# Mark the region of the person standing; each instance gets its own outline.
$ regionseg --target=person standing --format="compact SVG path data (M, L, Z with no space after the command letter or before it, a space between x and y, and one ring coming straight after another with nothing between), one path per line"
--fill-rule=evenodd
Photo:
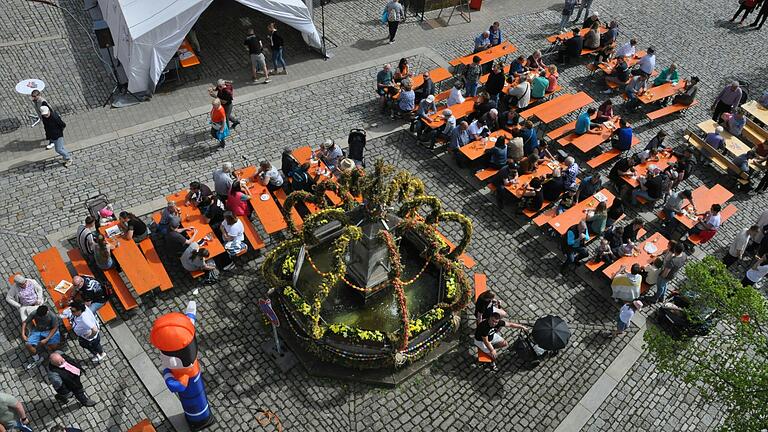
M503 41L502 31L500 29L500 24L497 20L488 29L491 46L495 46L500 45Z
M42 305L36 309L35 314L30 314L25 321L22 322L21 330L22 338L25 343L25 347L32 355L32 362L25 366L27 370L31 369L40 364L43 360L42 356L38 353L45 347L50 352L56 350L61 340L58 328L60 323L58 316L49 310L48 306ZM29 328L29 334L27 334L27 328Z
M394 44L395 38L398 28L400 22L404 20L405 16L404 8L403 7L398 0L393 0L388 3L386 7L387 15L387 19L389 34L389 44Z
M232 116L234 92L231 82L223 79L219 79L215 88L209 89L209 95L220 100L225 112L229 128L230 124L233 131L240 123L233 115Z
M755 21L749 27L755 27L757 26L756 30L760 30L768 17L768 1L764 0L761 8L757 15ZM758 27L758 22L760 23Z
M219 148L225 148L225 139L229 136L230 132L227 123L228 123L225 109L222 106L220 98L214 98L212 102L212 108L210 112L210 122L211 126L210 133L213 138L219 141Z
M561 22L560 22L558 31L562 33L568 24L576 6L577 0L565 0L562 12Z
M260 70L262 70L264 74L265 78L264 82L265 84L270 82L269 75L269 69L268 69L263 51L263 42L255 34L255 29L250 29L244 43L249 53L251 64L251 74L253 83L258 82L257 75Z
M26 411L23 404L14 396L10 394L0 392L0 430L4 432L6 430L18 429L24 431L32 431L27 425L29 422Z
M733 81L730 85L724 88L719 94L712 105L713 112L712 119L718 123L723 113L729 112L740 104L742 94L742 90L738 81Z
M78 337L79 344L93 355L91 361L95 363L101 362L106 356L101 345L100 332L98 321L90 308L86 307L84 303L76 300L71 303L69 308L64 310L61 317L69 319L74 332Z
M471 64L466 67L464 72L463 77L465 81L465 97L473 97L477 95L477 91L479 86L479 80L482 72L480 63L481 59L479 56L474 56Z
M593 2L593 0L582 0L581 5L577 13L576 17L573 21L574 24L578 22L584 11L586 11L584 15L585 19L591 16L590 13L590 9Z
M269 39L273 65L273 74L277 74L277 67L281 65L283 74L287 74L286 65L283 57L284 51L284 39L278 34L275 22L271 22L267 28L269 33L268 38Z
M730 20L730 22L734 22L742 11L744 12L744 16L742 18L739 22L740 25L745 21L749 14L753 11L760 0L741 0L739 8Z
M626 330L629 326L634 315L638 311L643 307L643 303L639 300L635 300L631 302L624 304L620 310L617 322L617 328L613 332L613 336L616 337L622 335Z
M749 244L757 235L759 231L758 225L754 225L749 228L742 229L735 237L731 244L727 253L722 260L725 266L729 267L738 261L741 260Z
M51 108L46 99L42 96L40 90L33 90L31 94L31 99L38 119L33 123L32 127L36 126L38 122L42 121L41 106L47 106L50 110ZM50 142L46 145L46 149L50 150L54 148L54 143Z
M66 403L73 393L75 397L84 407L92 407L96 405L96 402L87 397L81 382L81 377L84 371L79 363L73 359L57 351L51 354L48 366L48 377L57 393L55 397L59 402Z
M760 256L752 266L747 270L745 275L741 282L745 286L753 286L761 281L768 273L768 256Z
M36 280L27 278L20 274L16 274L13 278L13 283L10 287L5 300L12 306L18 310L22 321L25 321L32 314L34 314L38 307L43 304L44 300L42 286Z
M71 159L70 155L64 146L64 137L63 132L66 127L66 123L61 119L60 115L48 107L47 105L40 106L41 117L45 131L46 138L53 146L55 150L63 159L63 166L68 167L71 163Z
M683 268L687 260L687 256L685 253L685 248L681 241L673 244L669 251L664 254L662 267L659 273L656 285L656 293L654 297L654 302L659 302L663 301L666 295L668 282L672 280L679 270Z

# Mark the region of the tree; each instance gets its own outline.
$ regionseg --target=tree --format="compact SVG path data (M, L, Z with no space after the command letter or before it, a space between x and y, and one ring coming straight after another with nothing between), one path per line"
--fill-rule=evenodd
M726 410L722 431L759 431L768 428L768 330L765 326L768 321L768 309L765 298L752 287L744 287L725 267L717 258L707 257L703 261L689 263L685 269L686 279L681 290L691 302L685 313L690 321L702 320L694 311L712 308L717 310L717 325L707 337L673 337L658 327L649 327L644 337L649 352L660 371L669 373L688 384L695 386L708 401L721 404Z

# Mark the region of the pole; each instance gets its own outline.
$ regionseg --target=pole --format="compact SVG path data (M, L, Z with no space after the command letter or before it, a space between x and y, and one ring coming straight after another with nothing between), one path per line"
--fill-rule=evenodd
M278 355L282 356L282 353L279 340L277 329L277 328L274 324L272 325L273 331L273 335L275 340L276 348Z
M325 24L324 14L324 10L325 0L321 0L321 17L322 23L321 27L322 35L322 51L324 59L324 61L327 61L329 57L328 57L326 49Z

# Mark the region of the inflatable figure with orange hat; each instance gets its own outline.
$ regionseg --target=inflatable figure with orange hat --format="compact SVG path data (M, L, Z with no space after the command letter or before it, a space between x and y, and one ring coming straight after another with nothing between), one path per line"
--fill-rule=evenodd
M195 301L190 301L185 313L173 312L162 316L155 320L150 333L150 343L162 352L163 374L167 387L179 397L187 420L192 430L199 430L213 423L214 419L209 407L204 385L197 356L197 345L195 335L196 305Z

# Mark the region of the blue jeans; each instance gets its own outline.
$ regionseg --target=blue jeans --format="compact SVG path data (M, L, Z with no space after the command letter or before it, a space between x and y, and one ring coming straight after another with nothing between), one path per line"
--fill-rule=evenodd
M88 306L92 313L93 312L95 314L97 313L99 309L103 307L106 304L104 303L92 302L91 305Z
M563 31L569 23L571 15L571 14L565 15L567 14L563 14L561 20L559 27L559 31Z
M19 421L16 421L16 423L13 428L25 432L32 432L33 430L28 426L23 424Z
M55 143L54 144L54 148L57 153L62 156L65 161L70 159L71 158L69 153L68 152L64 147L64 139L63 137L59 137L59 138L51 142Z
M100 339L100 331L94 339L89 341L82 337L78 337L79 341L79 345L94 355L101 354L103 353L103 350Z
M273 66L276 73L279 64L280 65L281 65L284 70L286 68L286 64L283 58L283 47L272 50L272 58Z
M477 81L473 82L467 81L465 85L465 96L468 97L473 97L477 95L477 92L479 84Z
M667 287L669 281L659 276L657 280L656 287L656 293L654 299L655 302L663 301L666 295Z

